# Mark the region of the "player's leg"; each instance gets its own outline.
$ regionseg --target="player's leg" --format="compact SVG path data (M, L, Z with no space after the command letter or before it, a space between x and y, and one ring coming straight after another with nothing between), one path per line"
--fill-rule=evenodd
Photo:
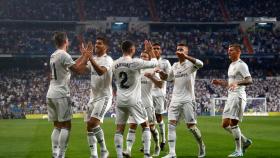
M177 120L179 120L180 112L180 103L171 103L169 108L168 111L168 121L169 119L168 128L168 136L169 154L165 156L163 157L165 158L175 158L176 156L176 150L175 152L176 144L176 130Z
M252 140L248 139L241 131L241 138L242 146L242 150L244 153L246 149L252 144ZM224 118L222 122L222 127L228 132L232 135L233 133L232 134L231 122L230 118Z
M71 120L68 121L60 122L59 123L61 127L61 129L58 141L59 141L59 151L58 158L64 158L65 156L65 155L68 145L70 135L71 127Z
M227 156L229 157L236 157L243 156L243 154L241 146L241 133L240 129L238 125L239 119L239 115L241 111L241 98L237 97L229 97L227 101L226 105L224 109L223 116L223 126L227 131L231 132L235 142L235 151L231 154ZM230 128L229 130L228 126L228 117L230 120L229 124Z
M199 129L196 125L197 123L196 119L195 106L195 102L188 102L184 103L182 108L184 117L187 125L187 127L189 130L193 135L198 144L199 149L198 156L200 158L204 157L206 156L205 145L202 139L202 137L201 133Z
M67 148L70 134L71 128L72 111L71 106L71 102L70 98L66 97L67 98L61 98L57 99L58 104L57 104L56 108L58 109L58 124L60 125L61 129L59 137L59 151L58 158L64 158Z
M242 132L241 130L241 136L242 146L242 150L244 154L247 148L248 149L252 144L253 143L252 140L247 138ZM240 102L241 106L241 109L238 115L239 119L239 121L242 121L244 111L245 111L246 104L246 100L244 99L242 99L240 100L241 104Z
M230 123L231 129L232 134L235 141L236 149L235 147L235 152L233 152L233 153L228 156L230 157L236 157L243 156L242 148L241 143L241 133L240 129L238 125L239 120L231 119Z
M145 108L148 116L148 118L150 129L154 142L155 146L154 148L154 152L153 156L159 156L160 152L159 136L159 133L156 127L155 128L156 120L156 119L154 107L147 107Z
M126 151L123 152L123 155L126 157L131 157L131 153L132 147L135 141L135 136L137 127L137 123L136 122L133 118L133 117L130 116L128 120L129 125L129 129L127 134L126 143Z
M48 117L49 121L52 121L54 126L54 128L51 135L52 147L52 157L55 158L58 156L59 145L58 140L60 133L61 128L58 123L58 118L56 109L54 104L56 103L50 98L46 98L47 102Z
M56 120L55 122L54 120L54 128L51 135L52 147L52 154L53 158L56 158L58 154L59 147L59 143L58 141L61 129L61 128Z
M142 123L141 122L142 132L143 130L142 135L142 139L144 150L144 158L148 158L152 157L150 155L151 138L151 134L148 121L146 121Z
M165 124L163 118L163 114L165 111L164 106L165 108L164 104L165 102L164 97L153 97L153 102L155 109L156 119L159 127L161 139L161 143L160 146L163 151L166 141Z
M90 154L91 156L89 157L93 158L97 158L98 157L97 148L97 140L94 133L93 134L93 129L91 128L93 128L89 123L94 106L93 102L94 101L90 100L87 106L85 118L85 122L87 123L87 139L90 150Z
M118 107L117 105L116 110L116 123L117 127L116 132L114 138L115 147L117 154L117 158L123 158L123 131L124 133L126 123L129 115L129 112L128 107Z
M112 99L109 97L104 97L103 99L96 101L92 103L93 108L92 109L91 116L87 124L88 131L91 129L94 134L95 138L96 137L98 144L99 142L101 153L101 158L107 158L109 155L109 153L107 149L103 131L101 127L100 126L101 122L102 122L107 111L109 110Z
M150 149L151 141L150 143L151 138L151 134L149 126L147 114L146 110L143 106L142 103L138 102L135 106L130 107L130 112L132 117L133 117L137 124L140 124L142 128L142 139L144 150L144 156L145 158L149 158L150 156Z

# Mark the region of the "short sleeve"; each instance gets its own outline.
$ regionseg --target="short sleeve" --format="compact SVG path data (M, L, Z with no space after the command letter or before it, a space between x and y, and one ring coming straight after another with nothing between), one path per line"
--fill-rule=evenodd
M72 58L68 53L62 53L61 57L62 65L69 68L70 67L75 64L75 60L74 62Z
M251 76L249 70L249 69L246 63L243 63L239 65L239 72L241 73L242 77L245 77L243 78Z
M105 59L106 60L103 60L100 64L100 66L104 67L108 70L110 70L112 68L113 64L113 59L112 58L107 56Z

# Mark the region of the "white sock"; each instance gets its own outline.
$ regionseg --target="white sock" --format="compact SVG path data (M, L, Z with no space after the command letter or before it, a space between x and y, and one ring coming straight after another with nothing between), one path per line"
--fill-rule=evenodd
M191 133L192 133L196 140L200 148L202 148L203 143L204 144L201 137L201 133L199 129L195 126L194 126L189 129Z
M168 124L168 136L169 152L171 154L176 155L175 149L176 143L176 126L171 124Z
M93 156L97 156L98 155L97 152L97 140L93 132L88 132L87 134L87 138L90 149L91 155Z
M147 127L143 129L142 138L144 149L144 154L146 155L150 155L150 151L151 141L150 142L151 138L151 134L150 129L151 128Z
M122 133L116 133L114 137L114 141L117 154L117 158L123 158L122 151L123 153L123 137Z
M163 120L159 123L159 128L161 136L162 142L165 143L166 141L165 127L165 124Z
M57 156L59 148L59 143L58 141L60 133L60 129L56 128L54 128L51 135L52 147L52 154L55 158Z
M59 139L59 155L64 155L66 151L69 138L70 134L70 130L68 129L62 128L60 132Z
M236 147L236 151L241 152L242 151L241 146L241 133L240 129L238 125L234 126L231 127L232 131L232 134L235 140Z
M106 146L104 137L104 133L100 126L98 124L98 126L92 129L95 136L100 146L100 150L103 151L107 151L107 147Z
M135 132L137 132L133 129L130 129L129 127L129 129L126 140L126 146L127 152L131 153L131 150L133 145L135 141Z
M241 140L244 144L248 139L247 137L245 137L241 132ZM226 126L228 127L223 128L231 134L232 134L231 126Z
M156 129L154 125L152 129L151 127L151 132L153 137L154 143L155 141L155 146L158 147L159 147L159 133L157 129Z

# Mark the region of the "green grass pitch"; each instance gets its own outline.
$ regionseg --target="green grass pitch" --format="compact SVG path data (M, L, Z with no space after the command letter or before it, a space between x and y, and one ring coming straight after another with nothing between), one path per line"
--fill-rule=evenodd
M51 147L50 136L52 129L52 124L45 120L0 120L0 158L51 158ZM244 122L240 124L242 132L247 136L253 140L253 144L244 155L244 157L251 158L261 158L280 157L280 117L245 117ZM198 126L202 133L206 145L207 157L212 158L224 158L234 150L234 144L232 136L225 131L220 127L221 117L198 117ZM69 145L66 156L68 158L89 158L89 150L86 138L85 125L82 119L74 119L72 122L72 130ZM193 158L197 156L197 146L195 141L190 132L186 128L182 120L181 122L177 127L177 139L176 150L178 158ZM114 147L114 138L115 127L113 119L106 119L102 126L104 130L106 138L106 143L110 153L110 157L116 157L116 153ZM138 150L141 145L141 130L138 129L136 137L137 138L133 148L132 156L136 158L144 157ZM162 152L160 156L164 156L168 150L168 146L166 146L166 150ZM125 133L124 138L127 137Z

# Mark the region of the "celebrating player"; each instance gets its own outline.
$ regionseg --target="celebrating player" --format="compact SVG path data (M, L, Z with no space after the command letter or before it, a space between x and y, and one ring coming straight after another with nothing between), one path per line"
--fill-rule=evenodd
M104 133L100 125L103 121L105 115L111 106L112 102L112 67L113 61L111 57L107 55L108 45L109 45L107 39L102 37L97 37L95 45L95 51L96 55L90 57L87 67L85 67L87 71L91 71L91 82L90 99L88 103L87 108L85 119L87 122L87 136L92 158L97 158L97 141L100 145L101 158L107 158L109 154L106 146L104 137Z
M155 84L154 85L152 93L153 97L153 102L155 109L155 111L157 122L158 123L161 137L161 141L160 146L162 151L163 150L166 142L165 129L165 125L163 119L163 115L166 111L165 103L166 89L166 81L161 80L159 85ZM159 43L154 43L153 45L153 49L159 64L158 68L168 74L171 68L170 62L168 60L164 59L161 58L162 49Z
M153 105L152 94L152 90L153 84L158 84L156 85L161 86L161 82L158 77L157 79L153 73L153 69L143 69L145 70L141 70L141 95L142 105L145 107L148 118L148 120L150 127L151 133L155 142L155 150L153 156L159 156L160 151L159 140L159 134L156 128L155 127L156 120L155 115L155 111ZM126 150L123 154L127 157L131 157L131 150L135 140L135 134L137 126L137 124L135 120L130 116L127 122L131 125L130 126L127 136L126 143ZM150 60L150 58L149 54L145 51L144 50L141 54L141 59L148 61Z
M117 91L116 121L117 127L115 136L114 140L118 158L123 158L123 134L128 117L130 116L134 119L137 124L141 124L142 128L143 128L142 139L144 147L144 157L149 158L150 156L150 143L151 135L149 125L147 118L146 110L142 104L141 97L141 76L140 69L152 68L157 67L158 63L152 50L152 46L150 42L145 41L145 49L149 54L151 58L151 61L144 61L146 60L132 58L135 53L135 45L130 41L124 41L121 46L123 54L124 55L114 62L113 68L113 72L116 79Z
M238 125L239 121L242 121L243 113L245 109L246 103L246 97L245 86L252 84L252 79L248 67L246 63L240 59L241 51L241 46L238 44L229 45L228 52L229 58L231 61L228 71L228 81L224 80L214 80L211 82L215 85L219 85L228 88L228 95L227 102L224 108L223 115L223 121L222 126L224 129L232 134L235 140L236 148L234 152L227 157L239 157L243 156L243 152L252 144L252 141L244 136L241 131Z
M180 116L182 115L184 118L188 128L195 138L199 146L199 150L198 157L205 157L205 147L204 143L202 139L200 130L196 126L197 123L195 113L195 99L194 88L196 73L199 68L203 67L203 62L188 55L188 47L184 44L178 44L176 54L179 60L179 62L174 63L169 74L166 73L159 69L157 71L160 75L161 79L170 81L174 79L174 87L172 95L172 98L170 106L168 110L168 118L169 122L168 127L168 134L169 154L163 158L175 158L176 156L175 148L176 142L176 126Z
M57 50L52 54L50 58L51 78L49 88L47 94L47 103L48 115L49 121L54 121L54 128L51 136L52 144L52 158L64 158L69 137L71 126L71 119L72 115L70 95L70 91L69 87L71 74L69 70L70 70L78 74L82 72L82 69L86 64L93 50L92 43L88 43L87 48L81 48L82 56L75 61L71 57L67 52L69 44L67 35L63 32L58 32L53 37Z

